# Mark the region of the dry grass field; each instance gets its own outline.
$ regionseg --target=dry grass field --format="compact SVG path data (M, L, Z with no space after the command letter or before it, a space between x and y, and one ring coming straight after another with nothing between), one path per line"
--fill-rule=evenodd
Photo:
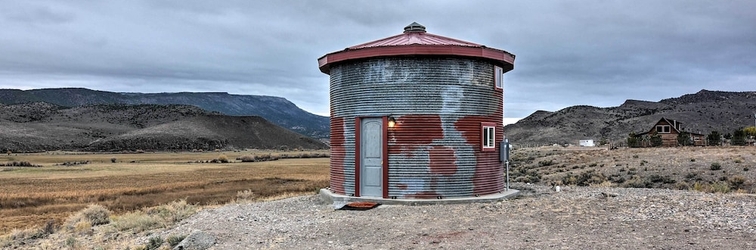
M756 193L756 147L751 146L737 147L685 147L663 148L621 148L613 151L603 148L557 147L521 148L513 152L511 171L511 179L518 182L538 183L548 185L563 185L674 189L710 192L731 192Z
M67 217L91 204L100 204L117 215L147 207L183 200L190 204L205 205L225 204L239 199L254 200L285 194L313 193L320 188L328 186L328 158L283 159L275 161L253 162L242 162L234 159L244 156L327 154L327 150L306 152L249 151L229 152L169 153L110 154L62 152L52 152L33 154L0 154L0 164L12 162L26 162L43 167L0 167L0 235L8 233L15 228L39 227L53 219L58 226ZM205 163L212 159L227 158L231 163ZM85 162L86 164L63 164L63 163Z

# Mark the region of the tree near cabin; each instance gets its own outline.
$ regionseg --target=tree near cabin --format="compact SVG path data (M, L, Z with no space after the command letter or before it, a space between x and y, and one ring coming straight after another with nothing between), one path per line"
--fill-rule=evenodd
M635 148L640 147L639 139L638 138L635 133L631 133L628 135L627 142L628 147Z
M742 146L746 145L746 136L747 138L746 132L742 129L738 129L734 131L732 136L731 143L733 145L737 145Z
M743 129L746 135L754 137L756 137L756 126L751 126Z
M661 135L660 135L654 131L650 138L651 146L656 147L662 146L663 142Z
M677 139L678 145L683 146L688 146L693 145L693 141L690 133L688 132L681 131L677 136Z
M720 133L717 131L713 131L708 135L707 136L707 141L708 145L716 146L720 146L721 144L722 137Z

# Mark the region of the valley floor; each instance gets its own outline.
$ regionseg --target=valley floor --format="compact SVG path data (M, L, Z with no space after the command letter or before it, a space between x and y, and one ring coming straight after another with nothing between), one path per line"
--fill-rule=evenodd
M423 206L382 206L366 211L341 211L319 201L318 196L304 196L269 202L228 205L217 209L205 210L167 230L137 239L134 244L146 244L149 237L187 234L199 230L216 237L216 244L210 249L296 249L305 246L309 249L427 249L431 248L458 249L708 249L756 249L756 196L745 194L716 194L688 191L636 188L568 187L557 193L548 187L536 185L515 184L524 193L520 198L493 203Z

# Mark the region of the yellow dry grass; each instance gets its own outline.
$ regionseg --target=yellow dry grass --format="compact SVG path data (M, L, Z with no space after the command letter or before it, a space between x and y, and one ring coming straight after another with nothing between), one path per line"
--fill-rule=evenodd
M54 152L50 153L7 155L0 156L0 162L25 161L44 166L40 168L0 168L0 228L0 234L8 233L14 228L24 228L41 225L52 219L59 221L91 204L100 204L117 213L123 213L182 199L190 203L203 205L224 204L235 199L239 191L249 190L255 194L256 199L264 199L290 193L314 192L319 188L328 186L328 158L285 159L276 161L244 163L232 160L245 155L286 154L292 155L306 152L239 151L235 152L172 153L104 154ZM232 163L193 163L199 161L208 161L217 158L225 154ZM62 166L61 162L88 161L88 165ZM116 163L111 163L111 158L116 158Z

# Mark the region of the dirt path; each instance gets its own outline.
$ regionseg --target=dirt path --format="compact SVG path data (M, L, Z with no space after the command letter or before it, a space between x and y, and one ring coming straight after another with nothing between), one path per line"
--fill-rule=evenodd
M556 193L545 186L524 185L512 186L524 191L521 198L495 203L425 206L383 206L367 211L334 211L331 205L322 203L316 196L298 197L278 201L225 206L217 209L203 211L168 230L156 234L161 236L188 234L195 230L201 230L216 237L217 241L213 249L428 249L436 248L453 249L502 249L506 248L549 249L756 249L756 197L742 194L714 194L686 191L643 189L572 187ZM143 244L148 239L142 238L135 243Z

